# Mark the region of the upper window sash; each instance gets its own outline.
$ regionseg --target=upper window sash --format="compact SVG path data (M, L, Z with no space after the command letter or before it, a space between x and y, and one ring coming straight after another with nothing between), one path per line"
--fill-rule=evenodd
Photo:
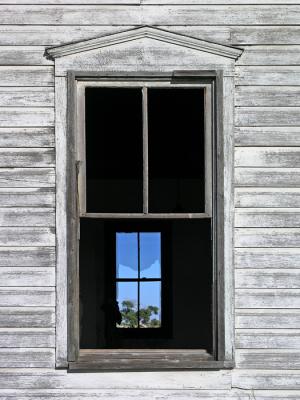
M77 172L78 194L78 202L79 216L93 218L161 218L206 218L212 216L212 140L213 108L212 83L174 83L170 81L157 82L137 81L115 81L111 80L103 81L88 81L80 80L76 82L77 101L76 104L77 111L76 130L76 156L78 168ZM86 191L86 151L85 112L85 91L86 87L131 88L141 88L142 92L143 128L142 137L143 135L143 213L103 213L87 212ZM204 122L205 176L205 213L149 213L148 160L148 131L147 92L148 88L204 88L204 114L205 118Z

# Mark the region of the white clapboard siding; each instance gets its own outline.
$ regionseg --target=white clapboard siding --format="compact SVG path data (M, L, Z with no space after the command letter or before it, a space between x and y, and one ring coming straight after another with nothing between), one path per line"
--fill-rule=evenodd
M259 329L273 329L285 327L285 328L300 329L300 310L294 309L235 309L235 327L238 328L250 329L254 328Z
M55 206L55 192L53 188L0 188L0 205L3 209L3 207L43 207L43 208Z
M284 365L286 369L300 369L300 351L295 349L238 349L236 352L236 368L257 369L280 369Z
M288 208L286 207L299 208L300 206L300 188L237 188L235 191L235 203L236 207L247 207L270 208Z
M295 288L295 289L300 288L300 269L266 269L268 270L260 269L244 269L236 269L235 274L235 287L238 288ZM0 275L1 273L1 267L0 269Z
M98 6L70 5L66 7L60 6L36 6L28 5L20 6L6 5L2 7L0 19L0 24L13 24L20 25L24 24L41 25L88 25L181 25L183 21L187 25L268 25L271 20L273 25L297 25L298 21L299 5L290 5L287 12L287 5L277 5L275 8L272 4L259 7L255 5L242 5L233 7L229 7L225 5L218 6L214 5L190 6L183 5L173 6L160 6L159 13L157 10L157 5L142 6L138 7L134 5L121 6L117 5L100 5Z
M247 168L243 167L235 167L235 185L249 187L253 186L258 187L291 187L300 186L300 168L259 168L251 167Z
M54 107L54 89L50 87L0 87L0 107L10 107L8 106L17 107ZM1 130L0 133L1 136Z
M32 66L28 67L22 66L0 66L0 86L11 86L15 87L20 86L54 86L54 71L53 67L49 66L42 67L38 66Z
M55 247L4 247L0 246L0 267L39 267L54 267L56 258L55 255Z
M32 127L28 128L24 127L20 128L15 127L11 128L0 128L0 147L54 147L54 127ZM52 88L50 93L48 88L42 87L44 88L38 88L38 92L45 92L47 97L53 90ZM34 93L31 90L34 88L30 88L30 92L30 93ZM27 102L28 98L26 97L24 101ZM32 97L35 98L35 94Z
M236 85L281 85L285 86L292 85L299 85L300 73L300 66L237 66L235 70L236 76Z
M42 286L55 286L55 269L47 267L0 267L0 286L8 286L19 287Z
M0 168L0 186L5 188L10 187L28 187L32 188L43 187L55 187L55 173L54 168Z
M285 127L236 127L235 132L235 146L278 146L282 147L289 146L300 146L300 127Z
M235 247L285 247L287 248L292 247L300 247L300 228L235 228Z
M235 268L251 268L255 269L260 268L264 269L275 268L281 268L279 269L288 268L288 269L295 268L300 268L300 248L235 248Z
M277 147L247 147L243 148L238 146L235 151L235 166L240 167L283 167L300 167L300 147L283 147L285 148Z
M43 328L55 327L55 307L0 307L0 328L30 328L34 327Z
M55 350L50 348L29 348L31 349L23 348L0 348L0 364L6 366L6 368L34 368L38 367L43 368L53 368L55 364ZM1 400L1 394L0 397Z
M299 349L300 331L295 329L290 330L286 329L236 329L236 335L235 342L237 348L257 348L261 349L268 348L272 348Z
M54 149L50 148L0 148L0 168L13 167L47 167L55 165L55 154Z
M236 107L236 122L237 126L300 126L300 107Z
M55 330L52 328L0 328L0 347L16 347L20 348L45 347L55 347Z
M48 60L44 55L44 51L45 51L44 47L40 46L33 46L35 47L27 46L0 46L0 65L15 65L13 66L20 65L24 66L27 65L33 65L37 66L44 65L53 65L53 61Z
M53 126L54 122L54 108L41 108L43 107L36 108L14 107L0 107L0 126L4 127L21 126Z
M237 86L235 90L235 102L236 106L251 106L255 107L260 106L284 106L282 107L291 106L300 106L300 87L294 86ZM272 143L269 137L269 142L267 145ZM299 127L298 130L299 133Z
M55 246L55 229L46 227L0 227L0 246Z
M300 227L300 208L282 208L278 209L262 208L238 208L235 212L235 227L287 227Z
M297 389L300 390L300 375L299 371L285 370L282 368L277 371L272 371L243 370L237 369L233 371L232 376L232 383L233 387L237 387L243 389L252 389L250 390L258 389L265 390L265 393L270 390L270 396L267 400L276 398L274 394L275 390L284 390L284 389L293 391ZM285 400L287 394L285 391L284 398L282 393L280 394L281 400ZM267 397L264 399L261 396L260 400L262 399L265 400ZM299 396L298 392L295 396ZM255 400L259 399L257 396Z
M13 287L0 287L0 307L24 307L48 307L55 306L55 287Z
M281 45L269 45L267 46L243 46L244 51L241 57L237 61L236 65L259 65L257 66L265 65L269 65L273 66L278 65L288 65L288 66L300 64L300 46L296 45L285 46Z
M300 289L235 289L235 304L236 308L252 308L256 309L263 308L293 308L300 309Z

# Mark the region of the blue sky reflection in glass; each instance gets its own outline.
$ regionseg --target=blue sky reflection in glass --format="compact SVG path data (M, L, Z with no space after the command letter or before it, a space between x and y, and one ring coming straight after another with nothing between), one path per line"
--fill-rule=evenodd
M140 278L161 278L161 236L160 232L140 232Z
M116 233L116 254L117 274L117 278L138 278L138 233Z

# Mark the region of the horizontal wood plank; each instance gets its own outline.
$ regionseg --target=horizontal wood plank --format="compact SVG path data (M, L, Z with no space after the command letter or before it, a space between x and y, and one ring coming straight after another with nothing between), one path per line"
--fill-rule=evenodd
M0 87L0 107L54 107L54 92L53 88L49 87ZM0 130L0 136L2 136L2 132ZM1 58L1 51L0 56Z
M43 46L33 46L35 47L27 46L0 46L0 65L6 65L4 66L13 65L15 66L18 65L24 66L29 65L41 66L42 65L53 65L53 61L48 60L44 55L45 50Z
M300 107L236 107L236 124L239 126L300 126Z
M257 66L266 65L274 66L277 65L299 65L300 61L300 46L296 45L284 46L276 44L277 45L260 46L262 45L254 46L244 46L244 51L241 57L237 61L237 65L259 65Z
M14 107L0 107L0 126L5 127L34 126L47 126L52 127L54 124L54 108L41 108L43 107L36 108Z
M47 208L55 206L55 192L53 188L0 188L0 203L1 207L38 207Z
M288 107L300 106L300 86L237 86L235 90L235 102L236 106L246 106L257 107L266 106L270 107L279 106ZM269 143L272 142L269 138ZM299 133L299 127L298 130Z
M56 259L55 252L55 247L0 247L0 266L3 267L54 267Z
M28 287L30 288L22 287L16 287L14 288L10 287L6 288L1 286L0 291L0 307L24 307L51 307L55 306L55 287Z
M50 348L42 349L44 348L29 348L31 349L23 348L0 348L0 363L8 368L49 368L54 367L55 363L55 350ZM1 400L1 394L0 397Z
M261 389L265 391L266 394L270 389L270 395L269 399L276 399L274 392L280 393L276 390L292 390L300 389L300 375L299 371L283 370L283 367L279 371L243 370L237 369L233 371L232 376L232 383L233 387L237 387L243 389ZM279 399L285 400L286 392L279 394ZM266 400L262 398L262 392L260 400ZM298 396L298 393L295 394ZM258 394L257 397L258 400Z
M236 207L246 207L253 208L251 207L266 208L296 208L300 207L300 188L237 188L235 191L235 203ZM1 190L0 195L1 197Z
M235 247L282 247L286 248L293 247L300 247L300 228L235 228Z
M235 70L236 74L236 84L239 85L279 85L277 86L299 85L300 73L300 66L237 66Z
M40 328L46 328L55 327L55 307L0 307L0 328L31 328L35 327Z
M55 229L46 227L0 227L0 246L55 246Z
M300 186L300 168L257 168L253 167L249 168L241 167L235 167L235 185L237 186L252 187L250 186L261 187L291 187Z
M300 268L300 248L235 248L235 268L251 268L255 269L260 268L265 269L274 268L278 268L282 269L287 268Z
M48 167L55 166L55 154L54 149L50 148L0 148L0 168L15 167Z
M235 288L263 288L285 288L287 289L292 288L296 289L300 287L300 269L266 269L268 270L260 269L236 269L235 274ZM1 267L0 272L1 274Z
M300 369L300 352L295 349L262 349L238 349L236 352L236 364L237 368L254 369L276 369L280 370L284 364L285 369Z
M24 127L20 128L13 127L15 128L0 128L0 148L3 147L7 148L10 147L54 147L55 142L54 133L54 127L42 127L28 128ZM41 88L47 92L48 88Z
M45 187L55 187L55 172L54 168L0 168L0 186L5 188L10 187L28 187L32 188Z
M247 348L251 349L255 348L264 349L295 349L299 348L300 330L292 329L293 330L281 329L275 329L269 330L265 329L236 329L236 348Z
M235 132L235 146L278 146L282 147L291 146L300 146L300 127L236 127ZM260 88L264 88L263 86Z
M270 308L274 309L281 308L300 309L300 289L235 289L235 302L236 308L254 308L252 309Z
M0 286L10 287L11 286L15 287L48 286L55 286L55 268L43 267L0 267Z
M21 86L54 86L54 68L49 66L42 67L38 66L32 66L28 67L22 66L0 66L0 86L14 86L12 87Z
M12 347L17 348L23 348L48 347L53 348L55 345L55 330L52 328L0 328L0 347L4 347L8 348Z
M253 329L251 328L260 329L258 328L265 329L275 328L281 329L282 327L296 329L300 329L300 310L294 309L236 309L235 316L235 324L236 328Z
M267 208L238 208L235 212L235 227L281 227L285 228L294 227L300 227L300 208L283 208L279 209Z
M277 147L237 147L235 151L235 166L240 167L266 167L270 168L283 167L287 168L300 167L300 147L283 147L285 148Z

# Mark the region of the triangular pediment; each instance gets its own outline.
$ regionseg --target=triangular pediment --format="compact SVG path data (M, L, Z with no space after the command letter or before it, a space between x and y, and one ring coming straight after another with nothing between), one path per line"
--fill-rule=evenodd
M235 47L227 46L222 44L211 42L188 36L148 26L145 26L129 30L78 42L58 46L47 49L45 54L47 58L54 60L54 59L66 56L71 56L76 54L112 46L127 42L138 41L149 38L157 41L166 43L188 49L192 49L203 53L208 53L230 59L235 60L241 55L243 50Z

